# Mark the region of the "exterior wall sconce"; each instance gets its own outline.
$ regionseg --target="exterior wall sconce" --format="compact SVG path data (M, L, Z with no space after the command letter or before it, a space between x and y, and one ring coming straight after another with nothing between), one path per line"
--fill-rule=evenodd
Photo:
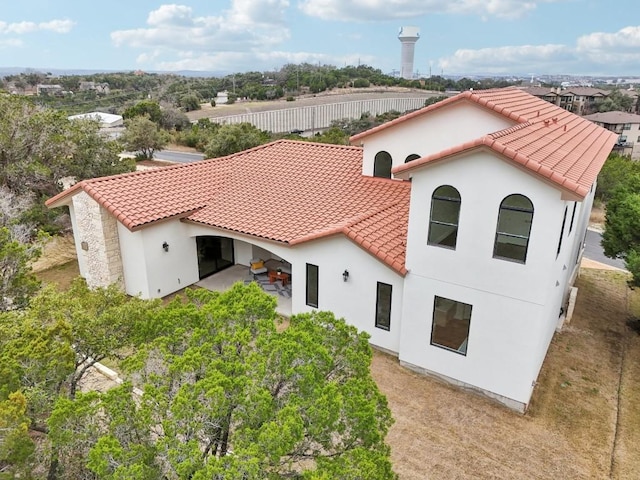
M163 242L162 247L166 253L167 252L169 251L169 244L165 241L166 242Z
M349 271L345 269L343 273L342 272L343 280L345 283L348 280L349 276Z

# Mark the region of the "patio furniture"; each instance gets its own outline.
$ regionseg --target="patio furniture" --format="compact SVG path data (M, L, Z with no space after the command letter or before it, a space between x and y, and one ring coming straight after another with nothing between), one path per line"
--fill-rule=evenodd
M267 267L264 265L264 261L261 259L251 259L250 262L250 271L253 275L255 280L257 275L269 272L268 271Z
M289 274L272 270L271 269L268 273L270 283L274 283L277 279L281 281L283 286L286 286L290 276Z

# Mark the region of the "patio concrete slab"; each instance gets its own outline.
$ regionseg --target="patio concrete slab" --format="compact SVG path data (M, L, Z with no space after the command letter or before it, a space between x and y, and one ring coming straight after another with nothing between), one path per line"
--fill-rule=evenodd
M233 265L233 266L205 278L195 284L199 287L214 291L224 291L230 288L235 282L243 282L253 280L253 275L249 272L249 267L241 265ZM279 290L275 285L263 284L263 289L269 294L273 296L277 299L277 303L276 312L282 316L290 317L292 313L292 299L279 294Z

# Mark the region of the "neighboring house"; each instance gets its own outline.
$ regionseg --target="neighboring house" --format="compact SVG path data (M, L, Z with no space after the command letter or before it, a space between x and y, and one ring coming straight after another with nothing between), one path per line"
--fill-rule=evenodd
M571 87L558 93L559 106L579 115L590 113L596 108L596 104L606 98L609 93L608 91L589 87Z
M515 88L465 92L350 138L355 147L281 140L223 158L149 171L83 181L47 201L48 207L69 206L81 273L93 287L117 283L130 294L150 298L164 296L198 281L203 276L234 264L249 265L253 258L283 259L292 265L292 313L328 309L370 335L372 345L396 354L405 366L481 392L523 412L526 408L553 334L566 316L570 288L578 271L597 175L618 136L569 112Z
M617 142L614 146L614 151L624 155L628 155L635 160L640 160L640 115L617 111L611 111L592 114L584 117L589 120L606 129L616 133L618 136Z
M228 102L228 91L220 91L222 92L217 92L217 95L215 99L216 105L220 105L227 104Z
M608 96L609 91L588 87L571 87L566 89L545 87L522 87L523 90L530 94L554 104L564 109L580 115L591 113L596 107L598 103Z
M97 83L92 81L81 81L79 84L79 91L95 91L100 94L108 94L110 91L109 84L105 82L101 83Z
M41 95L47 95L60 96L64 95L63 87L61 85L53 84L52 85L48 84L36 84L36 95L40 96Z
M73 115L68 117L69 120L88 119L97 120L100 124L100 129L102 133L113 139L118 138L124 130L124 125L123 116L101 112L91 112L89 113Z

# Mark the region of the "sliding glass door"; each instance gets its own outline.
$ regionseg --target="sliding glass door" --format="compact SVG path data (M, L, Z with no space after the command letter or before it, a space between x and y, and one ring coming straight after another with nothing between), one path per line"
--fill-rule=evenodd
M234 264L234 259L233 240L225 237L207 236L196 237L199 273L199 278L203 278L212 274L220 271Z

